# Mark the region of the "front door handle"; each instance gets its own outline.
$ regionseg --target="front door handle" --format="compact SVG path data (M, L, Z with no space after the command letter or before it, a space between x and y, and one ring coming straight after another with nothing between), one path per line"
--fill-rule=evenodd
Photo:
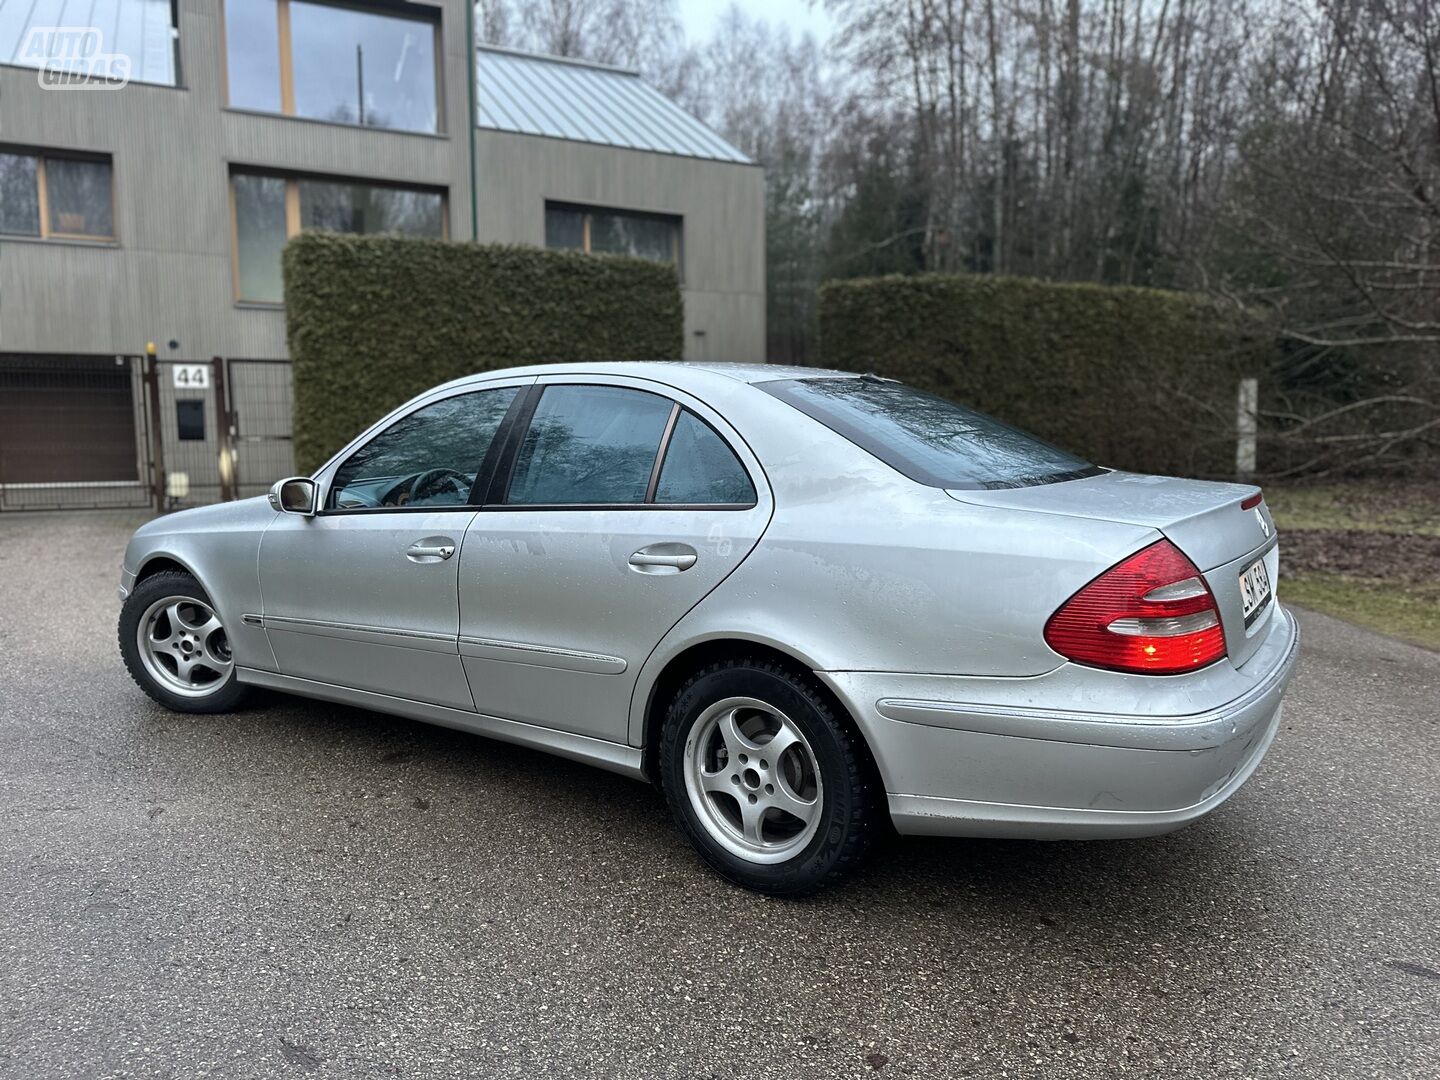
M659 543L642 548L631 555L628 560L629 565L638 572L652 574L678 573L687 570L696 564L698 556L694 549L687 545L676 543Z
M441 561L450 559L456 550L454 542L444 538L427 538L411 545L406 552L406 557L412 561L418 562Z

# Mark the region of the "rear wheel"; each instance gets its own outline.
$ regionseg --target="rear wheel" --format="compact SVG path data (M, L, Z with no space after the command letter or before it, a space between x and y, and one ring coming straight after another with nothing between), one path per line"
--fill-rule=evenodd
M194 577L183 572L167 571L150 576L138 584L122 608L118 630L121 655L134 681L154 700L175 711L198 713L232 712L245 698L248 689L237 681L228 635L209 598Z
M667 713L660 750L660 782L677 822L706 861L721 874L743 886L774 895L805 895L840 879L863 860L880 821L878 795L865 747L806 675L767 661L737 660L712 665L695 674L680 688Z

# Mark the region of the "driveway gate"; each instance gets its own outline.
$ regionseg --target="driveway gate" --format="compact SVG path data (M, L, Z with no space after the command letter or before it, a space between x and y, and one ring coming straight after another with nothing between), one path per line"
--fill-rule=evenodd
M168 509L263 494L276 479L293 473L291 371L289 361L212 358L198 361L130 356L102 357L0 356L0 511L122 507Z

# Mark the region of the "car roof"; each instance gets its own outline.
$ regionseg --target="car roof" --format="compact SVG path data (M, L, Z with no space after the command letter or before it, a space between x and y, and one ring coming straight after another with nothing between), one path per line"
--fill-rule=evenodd
M451 387L493 380L499 378L553 375L617 375L652 379L684 389L698 389L718 378L752 384L785 379L828 377L855 377L855 373L808 367L739 363L664 361L600 361L538 364L480 372L451 381L444 386Z

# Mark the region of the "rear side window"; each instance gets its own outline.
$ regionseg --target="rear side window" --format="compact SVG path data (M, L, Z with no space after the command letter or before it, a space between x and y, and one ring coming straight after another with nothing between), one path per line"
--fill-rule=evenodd
M1100 468L993 418L944 399L889 380L862 376L780 380L756 384L762 389L798 409L917 482L938 488L974 490L1031 486L1100 474Z
M513 505L644 504L660 443L672 409L672 401L648 392L598 385L560 385L545 387L518 455L506 502Z
M755 504L756 493L748 474L724 440L706 423L687 410L680 414L667 447L655 494L655 502L665 504Z

